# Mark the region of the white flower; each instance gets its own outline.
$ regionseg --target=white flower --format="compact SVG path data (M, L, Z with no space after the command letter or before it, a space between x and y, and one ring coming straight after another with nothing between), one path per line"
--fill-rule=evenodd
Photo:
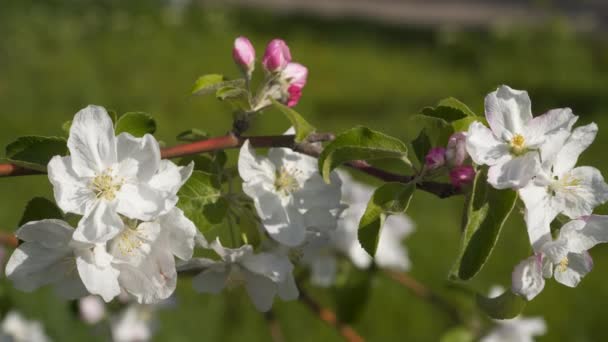
M566 131L562 131L560 139L554 139L553 144L541 147L543 162L541 172L526 186L518 191L526 207L525 217L531 242L536 249L545 242L551 240L550 225L557 215L562 213L572 219L591 214L594 208L608 200L608 184L605 183L600 171L595 168L586 166L574 168L579 156L594 140L597 132L597 126L593 123L585 126L578 127L570 134Z
M87 296L82 298L78 302L78 310L80 313L80 317L85 323L90 324L96 324L100 322L106 315L106 306L102 300L97 296Z
M535 336L541 336L545 334L547 329L545 321L542 317L534 317L528 318L519 316L515 318L506 320L494 320L496 325L483 337L480 340L480 342L509 342L513 341L522 342L533 342ZM490 293L490 297L495 297L499 295L503 292L502 289L497 288L493 288Z
M577 119L569 108L552 110L533 119L531 111L531 103L527 92L513 89L507 86L501 86L495 91L486 96L485 103L485 116L490 126L490 130L479 122L474 122L469 128L467 135L467 151L477 165L490 165L488 173L488 182L494 187L499 189L523 187L535 176L540 167L540 158L538 150L544 143L551 143L553 136L563 129L569 130Z
M88 106L77 113L73 120L68 141L70 156L55 156L49 163L48 168L49 178L54 187L54 193L57 204L63 211L83 215L73 239L84 242L102 243L117 235L123 229L123 222L118 214L134 219L149 221L169 211L178 201L176 193L191 173L192 167L179 167L167 160L161 160L158 142L150 134L138 139L125 132L116 137L112 121L103 107Z
M142 342L151 340L152 337L157 328L158 324L155 315L155 306L151 305L131 304L116 317L111 320L111 329L112 337L114 342Z
M121 292L118 283L118 271L111 266L112 256L106 253L104 244L97 245L81 243L72 240L73 229L66 222L59 220L41 220L27 223L16 232L17 237L24 242L13 252L6 266L6 274L16 287L23 291L30 292L42 286L52 284L59 295L71 299L79 298L88 293L97 294L109 301Z
M293 266L286 256L277 253L263 252L254 254L252 245L245 245L237 249L224 248L218 239L209 245L220 257L222 261L216 261L209 259L199 258L193 259L180 268L181 270L204 269L201 273L193 278L193 288L199 292L215 294L220 293L226 286L230 289L243 285L257 310L269 311L276 295L285 300L295 300L299 294L292 274Z
M340 181L336 174L332 174L332 180L330 185L326 184L318 173L317 162L314 158L282 148L274 148L269 150L268 157L257 156L247 140L240 150L238 165L239 173L244 182L243 191L253 199L256 209L266 230L273 239L285 245L292 247L300 245L305 239L306 232L303 215L311 207L321 207L329 210L340 207Z
M114 260L114 267L120 271L118 279L121 288L135 297L138 302L146 304L156 303L167 298L174 292L177 281L177 276L174 255L183 260L189 260L192 256L197 229L191 221L185 217L180 209L175 208L167 214L160 217L155 221L139 223L135 222L126 224L126 228L116 237L108 243L108 249Z
M9 311L3 321L0 327L0 341L15 342L47 342L51 340L45 334L42 324L37 321L32 321L26 320L20 313L13 311Z
M571 221L561 228L557 239L544 243L537 254L523 261L516 267L512 277L512 289L514 293L521 295L530 300L540 293L544 286L544 278L552 277L561 284L571 287L576 287L583 277L590 272L593 266L593 261L587 251L598 243L608 243L608 216L592 215Z

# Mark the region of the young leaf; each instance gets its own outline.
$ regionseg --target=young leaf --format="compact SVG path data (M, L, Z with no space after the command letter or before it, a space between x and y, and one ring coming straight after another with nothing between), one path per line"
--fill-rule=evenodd
M466 117L476 117L476 115L470 108L460 101L452 97L441 100L436 107L427 107L422 110L422 114L433 117L442 119L448 122L452 122Z
M250 111L251 107L249 100L249 93L244 89L240 87L232 86L223 86L216 91L216 96L219 100L227 102L235 109L245 112Z
M370 129L365 127L359 126L338 135L335 140L329 143L323 150L319 157L318 161L319 169L323 176L324 180L328 183L330 182L330 173L337 167L342 164L355 160L394 159L399 159L410 165L410 162L407 157L407 147L401 140Z
M400 183L390 182L384 184L375 190L359 223L358 234L358 238L361 245L371 256L375 256L381 230L387 215L404 213L407 209L415 189L415 184L411 183L406 184Z
M141 137L147 134L153 134L156 130L156 122L149 114L141 112L128 112L119 117L115 125L115 131L117 135L121 133L126 132L136 137Z
M52 157L58 155L66 155L68 152L66 138L56 137L28 136L19 137L18 139L6 146L6 156L9 161L15 164L40 171L46 171L46 166Z
M423 129L415 140L412 141L412 146L417 159L420 165L424 165L426 155L432 147L429 137L426 133L426 129Z
M411 137L416 136L422 131L424 130L429 139L432 147L446 146L449 138L454 132L454 127L444 119L420 114L412 116L411 121L411 126L414 131L409 133Z
M460 255L450 274L450 278L455 279L468 280L477 274L481 269L489 257L498 239L501 229L515 206L517 198L517 192L510 190L499 190L495 189L487 183L487 168L478 172L475 178L472 192L467 199L465 215L463 222L464 226L460 249Z
M183 132L177 135L176 139L179 141L193 142L196 141L204 140L209 138L209 134L207 132L194 128Z
M51 201L43 197L35 197L27 203L25 210L19 223L19 226L21 226L28 222L33 221L37 221L45 219L64 219L63 215L60 209Z
M309 135L315 131L315 127L310 124L297 112L289 107L284 105L280 103L275 100L272 100L275 107L286 116L286 118L290 121L296 132L295 141L297 143L304 141Z
M494 319L510 319L514 318L520 314L526 306L526 302L523 298L516 295L509 290L508 290L498 297L490 298L477 294L476 299L477 305L490 317Z
M364 310L369 300L372 281L372 277L369 270L361 270L357 268L350 262L344 262L340 273L332 290L334 299L336 304L336 312L341 321L349 324L355 322Z
M219 203L222 196L221 188L216 176L200 171L193 171L192 175L182 187L178 193L179 199L177 206L184 211L184 214L203 232L212 228L213 225L221 221L223 214L225 218L226 208L225 203Z
M219 74L208 74L198 78L191 93L193 95L205 95L216 92L219 89L223 87L233 86L234 87L242 87L245 83L245 79L226 80L224 76Z

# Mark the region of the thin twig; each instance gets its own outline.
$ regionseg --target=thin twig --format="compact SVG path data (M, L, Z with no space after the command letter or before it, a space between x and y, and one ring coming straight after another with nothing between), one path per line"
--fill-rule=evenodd
M161 150L161 158L174 158L239 147L247 140L255 147L265 148L270 147L283 147L315 157L320 155L321 147L311 143L334 139L334 135L330 133L317 133L308 137L307 142L296 144L294 135L265 136L245 136L241 137L231 134L200 141L168 147ZM372 166L364 161L354 161L346 164L350 167L385 181L407 183L413 180L411 176L395 174ZM433 182L421 182L416 185L419 189L443 198L461 194L461 191L449 184ZM45 174L43 172L22 167L10 164L0 164L0 177L21 176L26 175Z
M12 233L0 232L0 245L3 246L7 247L14 248L18 247L19 243L19 242L16 236Z
M269 328L271 337L273 342L284 342L285 340L280 324L275 315L274 311L272 309L264 313L264 317L266 321Z
M349 342L365 342L364 338L359 335L350 325L340 322L335 313L331 310L322 306L317 302L305 291L300 286L300 292L299 301L306 305L318 318L337 330L344 339Z
M417 280L405 273L385 270L384 273L390 278L394 280L407 289L416 296L429 302L434 306L442 310L456 323L458 323L462 321L458 310L451 304L435 293Z

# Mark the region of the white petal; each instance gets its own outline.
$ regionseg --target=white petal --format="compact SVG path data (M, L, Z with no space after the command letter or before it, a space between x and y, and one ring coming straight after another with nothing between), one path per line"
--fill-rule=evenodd
M195 238L198 231L193 222L188 219L180 209L174 208L168 213L160 217L159 220L163 233L167 239L168 247L172 254L183 260L187 260L191 258L193 253L195 242Z
M494 165L489 168L488 175L488 182L494 187L498 189L509 189L507 188L517 189L526 186L531 179L540 171L540 163L538 153L539 152L533 151L525 154L525 155L516 157L502 164Z
M270 279L274 282L282 282L293 271L293 266L287 257L271 253L258 253L260 254L251 255L241 260L240 264L242 265L250 271L257 274L262 275Z
M256 155L248 139L243 145L240 150L238 164L239 175L246 182L261 178L271 182L274 178L275 169L271 162L267 159Z
M318 174L318 164L317 159L301 153L295 152L293 150L285 148L271 148L268 152L268 158L273 164L275 169L279 170L283 168L287 170L297 170L294 175L300 183L302 183L314 175Z
M337 270L336 258L331 255L319 255L317 258L313 259L311 266L311 282L317 286L324 287L329 287L333 285L335 281Z
M525 128L523 135L525 136L527 142L534 144L535 142L543 140L548 135L554 134L561 130L569 131L572 126L577 119L570 108L562 108L560 109L553 109L544 114L538 116L529 121Z
M84 216L80 221L73 235L73 239L77 241L91 243L100 243L108 241L120 233L124 226L122 221L116 212L115 203L109 203L103 200L98 200L95 204Z
M73 300L84 297L89 293L76 271L73 268L70 275L66 277L61 279L54 284L54 290L57 295L64 299L69 300ZM75 259L74 264L72 267L75 267Z
M269 279L263 276L248 272L245 272L246 282L245 286L248 294L254 305L258 311L265 312L269 310L272 306L274 298L277 293L277 285Z
M122 133L116 138L117 150L117 158L118 162L127 159L133 159L137 161L139 166L137 178L142 181L147 181L154 175L159 168L160 162L160 148L158 143L152 135L148 134L145 135L141 138L137 138L128 133Z
M569 171L574 167L581 153L589 147L594 140L597 134L598 128L594 122L589 125L578 127L573 131L558 154L553 164L554 168L553 172L557 175L560 176Z
M58 248L63 248L67 247L71 239L74 229L65 221L54 219L49 219L45 220L28 222L17 230L16 235L19 239L28 242L37 242L46 247L51 249Z
M590 249L600 243L608 243L608 216L598 215L592 215L590 216L575 220L569 222L562 227L560 231L560 239L562 238L568 241L568 247L570 252L577 253L582 253Z
M278 284L278 294L281 299L285 301L289 301L297 299L299 296L299 291L295 282L294 276L290 274L290 275L286 277L284 281Z
M73 264L70 264L69 259L73 258L72 251L68 248L47 248L37 242L25 242L18 247L13 253L7 263L5 273L8 278L13 282L15 287L23 291L30 292L42 286L56 282L69 275L73 270Z
M410 263L407 252L403 244L403 238L411 232L413 224L410 219L403 215L392 215L387 218L381 232L378 244L378 249L375 258L376 263L381 267L399 271L405 271L409 269Z
M514 293L524 297L529 301L535 297L544 289L545 281L542 275L542 267L540 257L535 256L531 256L518 264L515 268L512 274L512 290Z
M149 186L154 189L174 196L188 179L193 171L194 163L191 163L186 166L179 166L168 160L161 160L158 172L152 177L148 183Z
M296 205L300 208L308 209L312 207L322 207L330 209L337 208L340 206L341 194L341 180L335 171L330 174L330 184L325 183L319 173L315 171L303 184L302 188L293 194Z
M161 232L161 228L159 222L143 222L134 229L130 228L126 228L115 238L108 242L108 249L114 258L128 263L135 266L139 265L147 260L154 249L159 247L155 246L159 243L159 237ZM161 240L160 242L165 242Z
M576 254L572 253L568 254L568 267L562 270L559 265L556 268L554 275L555 280L564 285L571 287L576 287L583 277L593 269L593 261L587 252L583 252L582 254Z
M471 124L467 133L466 148L468 153L476 164L483 165L494 165L506 162L507 160L511 159L508 145L502 141L497 139L489 129L481 123L476 121Z
M550 224L559 212L553 208L550 196L546 187L537 186L534 182L530 182L529 184L518 191L519 195L526 207L524 216L530 241L535 251L539 251L541 247L544 243L552 240L550 229Z
M72 122L68 143L68 147L71 153L73 167L77 175L84 177L94 177L96 173L100 173L115 164L117 160L116 145L113 125L112 121L104 108L91 105L77 112Z
M117 204L116 211L121 214L129 218L145 221L150 221L167 212L173 208L179 199L175 196L168 196L168 194L152 188L146 184L141 183L135 184L127 184L122 186L117 196Z
M502 138L508 133L519 134L523 133L523 127L532 119L531 106L531 102L527 92L513 89L507 86L503 85L493 92L487 95L485 99L485 116L492 130L496 136Z
M168 250L162 249L154 252L141 264L136 267L128 264L123 264L117 265L120 271L119 280L120 285L129 293L135 297L138 303L143 304L154 304L168 298L175 291L177 280L177 274L174 259L171 253Z
M95 200L95 195L88 185L90 181L89 178L81 178L74 172L72 164L72 156L63 157L56 156L52 158L47 167L49 179L53 186L54 196L58 206L65 212L68 212L83 215L89 202Z
M217 294L221 292L224 288L226 284L228 277L228 273L225 269L214 267L216 268L210 268L202 272L193 278L192 281L193 288L198 292L203 293Z
M600 171L592 167L577 167L572 170L563 177L569 176L575 184L567 187L556 192L556 196L564 202L563 213L569 217L574 219L583 216L591 214L594 208L604 203L608 200L608 184L605 183Z
M92 294L100 295L107 303L115 297L122 293L118 281L119 271L111 265L100 265L96 262L97 259L90 250L78 250L77 255L76 262L79 275L87 289Z

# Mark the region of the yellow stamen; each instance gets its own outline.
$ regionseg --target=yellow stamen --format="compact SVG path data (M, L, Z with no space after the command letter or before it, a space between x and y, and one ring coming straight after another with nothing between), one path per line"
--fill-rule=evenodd
M125 181L121 179L119 180L112 176L112 169L110 168L99 174L90 182L90 187L95 193L97 198L102 198L108 201L111 201L115 199L117 193L121 188L124 182Z
M567 269L569 264L569 261L567 257L564 257L560 262L557 269L558 269L558 271L562 273L565 272L566 272Z
M296 172L291 172L284 167L281 167L280 171L276 173L274 185L277 192L281 192L286 195L288 195L298 190L300 186L295 176Z
M525 138L520 134L517 134L511 139L510 144L511 152L516 155L520 155L526 152L525 142Z

